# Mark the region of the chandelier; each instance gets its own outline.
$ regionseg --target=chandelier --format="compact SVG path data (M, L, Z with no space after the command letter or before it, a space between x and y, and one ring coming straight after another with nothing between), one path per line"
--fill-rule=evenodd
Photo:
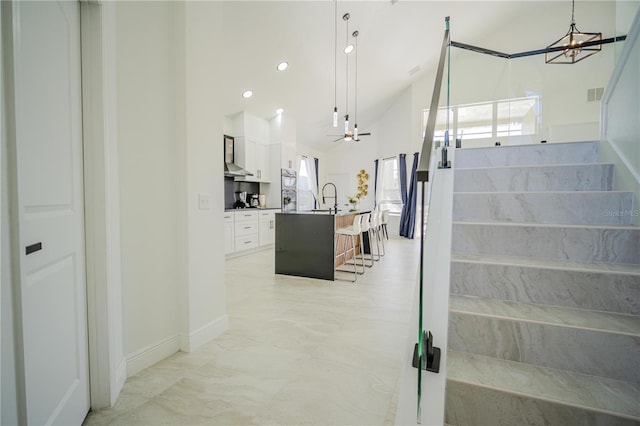
M601 49L602 33L588 33L580 32L577 27L574 18L575 4L575 0L572 0L572 13L571 22L569 30L564 36L553 43L546 47L545 62L551 64L572 64L580 61L599 52Z

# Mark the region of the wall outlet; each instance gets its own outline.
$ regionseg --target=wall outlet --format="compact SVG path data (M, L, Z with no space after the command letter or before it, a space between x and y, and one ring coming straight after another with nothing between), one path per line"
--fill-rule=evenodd
M198 197L198 208L201 210L210 210L211 206L211 198L209 194L199 194Z

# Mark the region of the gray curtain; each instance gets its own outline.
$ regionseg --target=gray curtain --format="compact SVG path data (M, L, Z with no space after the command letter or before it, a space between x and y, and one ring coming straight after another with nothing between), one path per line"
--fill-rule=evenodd
M374 162L374 210L377 206L377 194L378 188L377 190L378 173L378 169L379 161L377 158Z
M414 155L409 191L406 195L407 201L404 203L400 220L400 231L398 235L413 239L415 232L415 222L417 198L417 170L419 153L415 152ZM400 174L401 178L403 173L401 168ZM401 187L402 185L402 178L401 180ZM406 180L405 182L405 188L406 186Z
M407 203L407 188L406 165L406 154L399 154L399 169L400 185L400 189L403 205Z
M315 171L316 184L319 188L319 173L318 169L319 163L319 159L314 157ZM317 198L314 197L314 208L316 209L320 208Z

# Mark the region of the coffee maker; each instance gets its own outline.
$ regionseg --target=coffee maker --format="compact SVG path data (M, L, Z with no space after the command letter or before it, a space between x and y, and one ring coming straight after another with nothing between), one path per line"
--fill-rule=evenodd
M233 207L234 209L245 208L250 206L247 202L247 192L245 191L238 191L234 193L235 197L235 201Z
M250 207L256 208L260 206L259 195L260 194L249 194L249 203Z

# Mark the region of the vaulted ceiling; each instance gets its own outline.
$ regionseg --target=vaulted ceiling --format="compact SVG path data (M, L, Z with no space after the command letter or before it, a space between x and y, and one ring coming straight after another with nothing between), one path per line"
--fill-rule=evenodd
M340 116L344 115L346 100L346 55L341 51L346 44L347 30L342 14L349 12L349 41L353 41L351 33L358 29L358 123L361 131L376 122L397 96L416 80L431 72L436 62L443 35L445 16L451 16L451 35L454 40L508 52L542 48L567 32L571 14L571 1L416 1L405 0L383 1L337 1L337 20L334 10L336 3L330 0L318 1L226 1L223 6L224 16L225 73L223 106L225 116L244 110L265 119L272 118L279 107L296 120L298 142L321 149L330 146L331 134L341 133L342 127L332 128L331 121L335 95ZM581 29L599 31L593 17L588 18L587 9L612 2L581 1L576 4L576 18ZM354 119L355 54L349 54L349 112ZM251 99L243 99L240 95L246 88L255 91ZM290 68L281 72L275 68L280 61L287 61ZM337 28L337 62L334 62L334 32Z

